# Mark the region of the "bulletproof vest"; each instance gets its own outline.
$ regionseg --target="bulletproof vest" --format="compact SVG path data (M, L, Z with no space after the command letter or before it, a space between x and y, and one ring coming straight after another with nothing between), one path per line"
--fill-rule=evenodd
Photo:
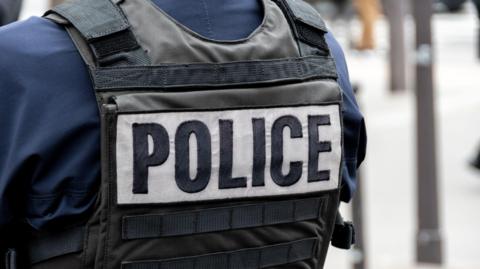
M337 80L335 64L324 38L326 27L317 12L302 0L263 0L264 17L260 26L245 39L230 41L212 40L194 33L147 0L77 0L55 7L46 16L66 28L88 67L100 110L102 134L101 141L102 179L95 209L88 221L79 227L32 235L29 258L31 268L160 269L204 269L323 268L338 209L342 159L342 95Z

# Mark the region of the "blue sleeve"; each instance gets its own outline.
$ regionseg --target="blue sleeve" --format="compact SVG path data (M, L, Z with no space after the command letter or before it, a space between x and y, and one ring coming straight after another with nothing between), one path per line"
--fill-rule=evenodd
M14 23L0 28L0 199L0 232L10 232L6 227L20 223L25 223L36 229L43 229L47 224L60 225L61 221L72 220L87 212L94 202L96 194L94 190L99 181L100 162L99 153L100 141L99 136L99 120L95 97L85 65L68 35L63 29L52 22L39 18L32 18L25 21Z
M343 102L344 146L344 164L342 170L342 183L341 200L345 202L350 201L356 189L357 169L365 157L366 149L366 131L363 117L359 109L349 78L348 70L344 54L340 46L331 33L326 33L326 40L330 48L332 55L335 60L338 76L338 82L343 92Z

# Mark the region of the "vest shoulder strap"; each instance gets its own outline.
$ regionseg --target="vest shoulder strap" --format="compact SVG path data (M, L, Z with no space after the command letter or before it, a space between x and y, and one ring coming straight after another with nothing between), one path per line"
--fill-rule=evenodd
M324 34L328 32L326 25L320 14L309 4L301 0L273 0L277 3L284 13L290 24L294 35L299 43L300 54L303 56L308 55L328 55L330 54L328 46L325 40Z
M123 13L120 8L109 0L75 0L68 1L55 7L46 13L45 17L50 19L60 24L70 23L85 40L90 48L97 66L139 65L148 65L150 62L148 57L137 41L130 28L130 24Z

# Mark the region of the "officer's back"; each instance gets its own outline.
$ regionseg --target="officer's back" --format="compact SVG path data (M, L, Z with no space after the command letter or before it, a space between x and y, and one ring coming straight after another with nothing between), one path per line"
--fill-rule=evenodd
M0 133L3 142L0 146L1 156L0 192L2 196L0 223L3 231L11 231L10 225L26 220L29 226L38 230L54 230L59 227L81 222L90 214L94 204L100 171L98 151L99 145L99 127L95 98L92 93L87 71L69 38L62 28L44 19L33 18L27 21L12 25L0 31L0 36L8 37L0 44L8 54L3 55L1 71L8 76L0 80L2 100L9 100L1 105L6 129ZM257 1L155 1L156 4L172 17L199 34L208 38L220 40L232 40L246 38L262 21L262 7ZM350 136L351 141L355 141L360 132L359 127L360 121L352 95L347 95L347 113L350 108L354 130ZM340 75L340 81L347 94L351 94L346 75ZM351 151L349 161L357 157L357 143L351 142L352 146L347 150ZM336 55L341 74L345 72L342 56ZM332 44L334 56L339 51L329 35L327 41ZM351 189L343 190L344 201L349 199ZM348 186L352 184L352 178L343 177ZM347 164L347 170L352 171L351 167ZM345 141L349 143L349 134Z

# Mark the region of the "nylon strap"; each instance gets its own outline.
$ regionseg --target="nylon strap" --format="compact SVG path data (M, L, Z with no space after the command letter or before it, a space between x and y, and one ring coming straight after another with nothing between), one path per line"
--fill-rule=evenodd
M145 65L150 63L147 55L139 45L130 29L130 25L120 8L114 4L109 0L75 0L68 1L55 7L46 13L46 17L52 19L51 14L57 14L69 21L74 26L89 45L94 56L98 66L141 65Z
M300 55L328 55L330 54L328 46L323 35L328 31L324 22L319 13L309 4L302 0L274 0L282 10L287 18L294 34L299 43Z
M331 242L332 246L336 247L340 249L344 249L346 250L351 249L352 245L354 245L356 240L355 235L355 229L353 223L344 221L340 211L337 211L337 214L335 222L334 230L332 235Z
M77 0L75 1L68 1L53 8L52 11L64 17L76 27L88 41L103 37L126 30L130 27L128 22L118 7L108 0Z
M77 227L72 229L64 231L54 233L50 235L42 236L40 239L29 242L28 249L29 253L30 263L32 264L47 260L56 257L67 254L78 252L83 250L84 227Z
M200 234L200 233L215 232L258 227L318 219L325 203L323 199L317 198L265 203L212 209L171 214L157 215L125 216L123 220L122 229L122 239L133 239L154 238L172 236Z
M233 86L243 85L307 80L316 78L331 79L336 79L337 77L334 60L329 57L311 56L291 59L239 62L227 63L187 64L175 65L177 64L154 66L134 67L103 68L92 71L92 77L97 91L115 91L136 88L145 88L193 87L216 86Z
M237 251L216 253L207 255L179 258L178 259L154 261L132 262L123 262L121 269L255 269L266 268L274 266L280 266L313 258L319 241L315 238L310 238L289 243L273 245L265 247L245 249Z

